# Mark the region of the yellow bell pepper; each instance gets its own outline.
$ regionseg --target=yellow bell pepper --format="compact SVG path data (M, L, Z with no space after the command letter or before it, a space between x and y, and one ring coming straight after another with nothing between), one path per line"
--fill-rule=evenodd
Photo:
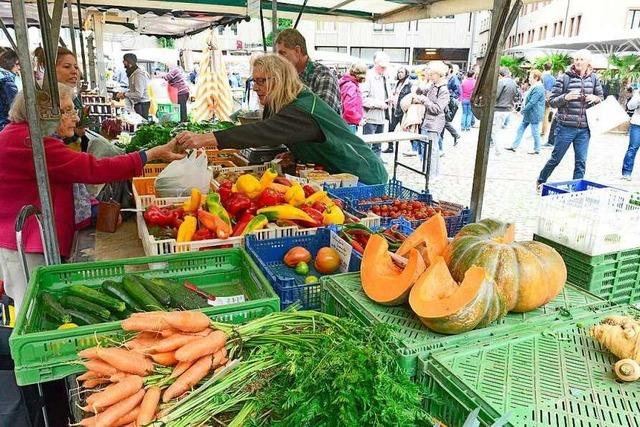
M256 177L250 174L246 174L239 176L235 184L238 191L246 195L250 198L254 198L258 196L262 191L261 183Z
M184 219L183 223L179 227L177 235L177 243L187 242L191 241L196 231L197 225L197 220L195 216L187 215Z
M294 206L298 206L305 202L305 197L304 190L301 185L296 181L285 194L285 199L290 205Z
M271 164L268 169L264 172L260 179L261 190L263 191L264 190L270 186L278 175L278 173L273 164Z
M326 191L318 191L305 199L304 204L308 205L312 205L317 202L322 202L326 207L332 206L335 204Z
M330 225L334 224L336 225L340 225L344 224L345 220L345 215L340 207L334 205L327 208L323 213L323 225Z
M309 222L314 222L313 218L305 212L291 205L286 204L284 205L280 205L265 207L258 210L256 214L262 214L266 216L269 221L284 220L293 220L291 221L299 220Z
M191 190L191 194L190 198L183 203L183 208L185 212L196 212L201 205L203 201L202 194L198 188L194 188Z

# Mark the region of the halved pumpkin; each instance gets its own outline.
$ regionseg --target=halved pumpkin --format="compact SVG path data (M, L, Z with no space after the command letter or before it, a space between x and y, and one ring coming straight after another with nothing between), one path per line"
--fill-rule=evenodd
M458 281L462 280L471 265L483 266L495 282L507 305L509 311L524 312L533 310L547 303L561 292L567 277L566 266L561 256L552 248L540 242L514 242L514 225L486 218L480 222L466 225L457 235L445 251L443 255L449 267L452 277Z
M414 248L408 251L408 264L403 268L396 265L388 252L388 244L385 238L378 235L372 235L366 245L362 260L360 273L363 290L368 297L378 303L385 305L398 305L406 302L411 288L416 280L426 268L421 255Z
M408 236L396 252L396 255L405 256L411 248L417 249L422 255L426 265L429 266L437 256L441 256L448 244L446 224L442 215L439 213L430 218L419 226L415 231Z
M432 264L417 280L410 292L409 301L410 306L425 326L434 331L445 334L457 334L486 326L506 314L506 304L484 268L473 266L467 270L463 281L459 284L452 278L445 261L442 257L437 257Z

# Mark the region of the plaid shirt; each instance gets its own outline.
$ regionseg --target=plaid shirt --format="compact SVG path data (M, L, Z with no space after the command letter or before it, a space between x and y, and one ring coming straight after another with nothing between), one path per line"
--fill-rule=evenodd
M341 116L341 105L339 87L337 77L333 74L329 68L316 61L308 61L307 65L304 71L300 74L300 78L305 85L309 87L311 91L317 95L322 99L336 112Z

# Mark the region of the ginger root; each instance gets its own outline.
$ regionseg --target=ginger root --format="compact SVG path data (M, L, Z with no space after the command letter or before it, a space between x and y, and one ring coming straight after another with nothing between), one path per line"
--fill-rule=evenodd
M640 364L640 322L630 317L624 316L610 316L602 321L601 324L593 326L590 330L589 334L603 346L620 359L632 359Z

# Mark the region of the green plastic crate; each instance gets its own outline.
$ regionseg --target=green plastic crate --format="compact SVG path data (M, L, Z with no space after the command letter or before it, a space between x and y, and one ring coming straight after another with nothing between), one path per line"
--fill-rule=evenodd
M180 122L180 104L161 104L163 103L157 105L156 117L161 121Z
M490 425L502 417L507 418L509 426L536 427L640 427L640 381L629 383L616 382L611 366L618 359L588 336L588 329L608 315L627 314L640 318L640 311L630 306L610 308L596 312L585 311L583 315L570 320L551 322L531 328L525 333L516 334L497 340L487 340L481 345L465 346L420 357L418 380L430 390L430 399L425 399L426 408L431 414L451 427L461 426L471 411L480 407L479 419L482 425Z
M36 297L41 290L46 290L57 296L72 284L82 284L96 288L106 279L120 280L124 274L133 272L148 277L162 277L182 280L188 279L202 289L216 296L231 296L241 293L245 295L246 302L206 308L202 311L214 320L231 323L240 323L280 311L279 299L260 270L245 250L240 248L234 248L192 253L88 263L82 263L42 267L32 275L23 307L18 317L15 329L10 339L11 354L15 364L15 374L19 385L26 385L59 379L84 370L81 366L69 363L76 359L78 351L95 345L98 341L102 342L122 339L124 334L117 321L79 327L65 330L49 329L54 326L45 319Z
M418 355L460 344L466 345L470 342L481 342L487 338L499 336L525 329L532 323L549 318L570 318L574 310L586 307L600 307L609 306L607 302L577 287L567 284L561 294L548 304L534 311L526 313L510 313L490 326L456 335L445 335L434 332L425 327L408 306L387 307L371 301L362 290L359 273L348 273L322 278L322 311L339 316L355 318L367 325L382 323L394 326L398 341L399 364L411 377L415 374Z
M604 299L609 300L617 304L628 304L640 302L640 248L632 249L593 256L585 254L538 235L534 235L534 240L544 243L556 249L563 258L567 267L568 280L573 283L599 296Z

